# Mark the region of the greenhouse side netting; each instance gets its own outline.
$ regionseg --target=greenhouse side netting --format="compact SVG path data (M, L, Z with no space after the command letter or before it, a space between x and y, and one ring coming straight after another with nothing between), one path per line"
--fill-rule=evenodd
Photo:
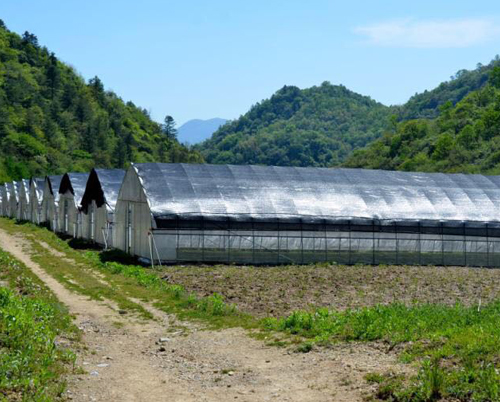
M153 230L153 259L166 261L173 259L162 254L162 250L168 249L167 245L175 245L175 260L179 262L217 262L245 264L304 264L322 262L345 264L447 265L500 267L500 223L478 222L401 221L350 219L330 221L326 219L286 221L237 221L223 218L198 220L171 220L171 227Z

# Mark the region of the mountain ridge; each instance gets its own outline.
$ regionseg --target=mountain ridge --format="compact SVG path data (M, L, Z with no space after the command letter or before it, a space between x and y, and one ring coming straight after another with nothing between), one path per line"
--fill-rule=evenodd
M216 117L209 119L192 119L188 121L181 125L178 129L178 139L181 143L196 144L205 140L211 136L214 132L229 120L217 117Z
M319 86L303 89L293 86L284 86L268 99L254 105L248 112L237 119L227 123L214 133L211 138L193 148L201 152L207 162L214 163L253 164L303 166L329 166L342 162L352 149L359 148L381 135L386 125L392 108L375 101L369 97L358 94L341 85L333 85L326 81Z
M433 119L420 118L401 122L395 125L379 139L369 144L366 148L355 151L345 162L343 166L378 169L435 172L500 174L500 65L495 65L491 70L487 80L480 88L470 92L455 105L450 101L441 106L439 116Z
M205 141L195 146L209 163L219 163L292 165L297 166L339 166L347 160L353 152L366 146L380 138L399 122L420 118L434 119L439 115L441 107L449 101L454 106L471 92L479 89L486 85L489 74L494 67L500 64L499 56L486 65L479 64L475 70L460 70L452 77L435 88L414 95L403 105L386 106L366 96L353 92L341 85L335 85L325 82L320 86L303 89L292 86L285 86L270 97L252 106L249 111L234 120L228 122ZM314 98L320 92L322 87L327 94L316 104ZM358 106L363 113L354 113ZM320 120L325 124L315 124ZM317 109L309 107L313 104Z

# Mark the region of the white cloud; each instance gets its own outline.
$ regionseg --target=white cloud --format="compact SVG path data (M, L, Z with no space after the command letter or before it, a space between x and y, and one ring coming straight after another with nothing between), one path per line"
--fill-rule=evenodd
M473 18L469 19L439 20L421 20L419 21L411 19L388 21L359 27L355 28L355 32L366 37L369 43L377 46L394 47L423 48L452 48L467 47L484 43L498 37L500 33L500 28L493 20L486 18Z

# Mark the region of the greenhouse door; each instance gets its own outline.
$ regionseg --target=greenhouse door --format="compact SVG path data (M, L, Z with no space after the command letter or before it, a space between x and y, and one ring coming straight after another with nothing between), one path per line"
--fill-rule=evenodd
M64 232L67 233L68 233L69 229L69 225L68 208L68 200L66 199L64 199Z
M90 238L93 242L95 239L95 201L92 201L90 208Z
M127 205L126 218L126 232L125 230L126 238L126 243L125 241L126 249L127 253L132 254L133 254L134 251L133 246L133 221L134 223L133 216L133 204L129 202Z

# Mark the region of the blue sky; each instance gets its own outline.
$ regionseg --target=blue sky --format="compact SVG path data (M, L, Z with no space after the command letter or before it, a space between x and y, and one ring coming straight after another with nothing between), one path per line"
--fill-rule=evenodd
M500 1L424 0L410 2L396 1L359 1L293 0L213 1L107 0L95 1L57 0L1 0L0 16L11 30L21 33L27 30L36 34L41 44L45 45L62 60L74 66L87 80L97 74L107 86L124 99L148 109L157 121L170 113L179 124L193 118L236 118L247 111L251 105L270 96L285 84L305 88L326 81L342 85L386 104L404 103L412 94L434 87L460 69L475 67L478 62L488 63L500 50Z

